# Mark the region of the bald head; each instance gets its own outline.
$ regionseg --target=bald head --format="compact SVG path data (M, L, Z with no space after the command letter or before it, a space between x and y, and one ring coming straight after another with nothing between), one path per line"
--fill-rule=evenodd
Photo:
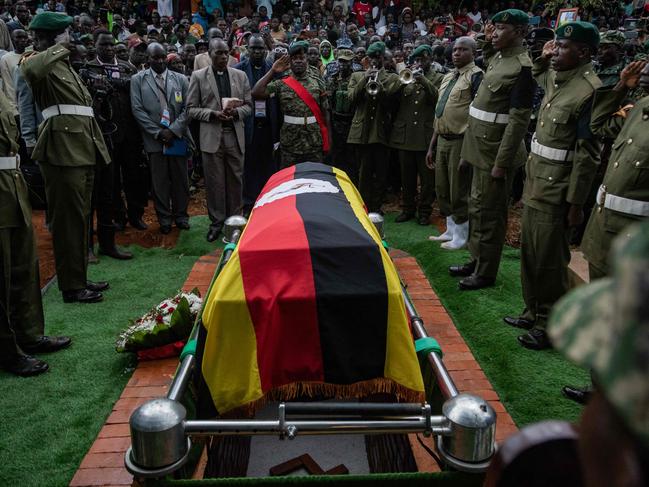
M477 46L475 41L469 37L460 37L454 42L452 50L452 59L453 65L457 68L461 68L469 64L474 61L475 54Z
M473 38L466 36L462 36L464 37L460 37L455 40L454 45L460 44L465 46L469 48L474 51L478 50L477 49L477 44Z
M158 74L162 74L166 70L167 66L167 62L166 58L167 54L167 51L164 46L158 43L151 43L147 48L147 53L149 64L151 68L154 72Z
M224 36L224 35L220 28L214 27L213 27L208 30L208 34L207 36L209 40L218 38L223 40Z
M211 59L213 68L219 71L223 72L227 68L227 64L229 55L229 49L227 43L221 39L217 39L210 40L208 50L210 58Z

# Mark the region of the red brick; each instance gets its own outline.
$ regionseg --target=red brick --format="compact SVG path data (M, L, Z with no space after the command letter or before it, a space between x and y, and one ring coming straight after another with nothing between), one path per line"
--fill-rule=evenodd
M128 423L131 415L131 410L118 410L111 413L106 421L106 424Z
M468 360L448 361L444 358L444 363L446 367L449 371L454 370L462 370L481 369L475 360ZM480 388L484 389L485 387Z
M463 380L455 382L457 386L461 391L470 392L474 391L487 388L491 386L490 382L486 379L468 379L467 380Z
M173 367L177 366L178 360L175 356L171 358L164 359L148 361L139 362L138 368L145 368L150 367L154 368Z
M101 429L97 438L127 437L130 436L130 431L129 424L125 423L121 423L119 424L114 424L106 425Z
M490 389L480 389L482 390L477 390L473 391L474 394L479 396L488 401L499 400L499 398L498 394L494 391Z
M450 374L454 381L471 380L488 380L484 374L481 370L472 369L470 370L458 370L450 371Z
M113 452L125 452L131 444L130 437L121 437L117 438L100 438L96 440L88 452L92 453Z
M131 485L133 481L132 477L125 468L94 468L92 469L82 469L77 471L70 484L71 487L93 486L114 485Z
M117 401L113 407L113 411L119 411L123 410L128 411L132 411L145 402L149 400L149 398L122 398Z
M172 372L168 373L161 373L141 374L138 376L132 376L127 385L127 387L134 387L157 386L168 386L171 382L174 374ZM144 369L153 371L155 369Z
M497 413L505 413L507 412L504 406L498 401L488 401L489 403L492 407Z
M120 452L114 452L110 453L90 453L85 456L79 468L81 469L115 467L123 467L124 463L124 453Z
M154 386L132 387L127 386L124 390L121 396L123 398L146 397L152 398L157 397L162 397L166 395L167 390L167 386Z
M444 354L461 353L470 353L470 350L466 343L453 343L446 345L443 349Z

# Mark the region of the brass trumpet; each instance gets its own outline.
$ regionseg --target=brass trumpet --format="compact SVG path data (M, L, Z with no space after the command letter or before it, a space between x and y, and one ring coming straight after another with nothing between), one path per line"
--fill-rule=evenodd
M377 64L373 62L370 69L375 71L368 79L366 86L366 91L367 95L372 96L376 96L382 89L382 84L378 80L379 70Z
M423 74L423 71L421 67L416 67L412 69L408 68L404 68L399 74L399 80L402 84L407 85L412 84L415 80L415 76L418 75Z

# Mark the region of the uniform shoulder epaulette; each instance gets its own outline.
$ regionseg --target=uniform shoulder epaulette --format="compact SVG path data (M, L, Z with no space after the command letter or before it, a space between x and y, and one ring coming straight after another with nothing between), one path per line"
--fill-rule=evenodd
M594 71L595 70L590 70L585 72L584 72L583 76L586 81L595 89L601 88L602 84L602 83L599 77Z
M521 53L517 55L517 58L522 66L531 68L533 65L533 63L531 59L527 53Z

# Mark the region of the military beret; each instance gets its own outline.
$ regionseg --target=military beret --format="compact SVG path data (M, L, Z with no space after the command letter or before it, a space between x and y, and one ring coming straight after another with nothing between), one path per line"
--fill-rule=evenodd
M596 49L600 41L600 36L598 30L592 23L581 21L576 21L563 24L556 30L556 39L565 39L586 44Z
M385 54L386 48L386 46L384 42L379 41L371 44L367 50L366 55L370 56L378 54L382 55Z
M43 12L36 15L32 20L28 28L32 30L59 31L65 30L73 22L73 18L63 13L53 12Z
M350 61L354 58L354 56L353 52L349 49L340 49L338 52L337 58L341 60L345 60Z
M554 40L555 34L553 30L548 28L535 28L527 35L526 39L531 42L545 42L549 41Z
M300 41L296 41L291 44L288 51L290 56L291 55L297 54L303 51L305 54L310 46L310 45L307 41L301 40Z
M622 32L614 30L610 30L600 34L599 44L614 44L620 47L623 47L626 41L625 35Z
M422 56L426 52L429 56L432 55L433 51L432 47L426 44L423 44L419 46L410 54L408 61L411 63L415 58Z
M529 16L524 11L516 9L507 9L502 11L495 14L491 19L493 23L501 23L517 25L529 25Z

